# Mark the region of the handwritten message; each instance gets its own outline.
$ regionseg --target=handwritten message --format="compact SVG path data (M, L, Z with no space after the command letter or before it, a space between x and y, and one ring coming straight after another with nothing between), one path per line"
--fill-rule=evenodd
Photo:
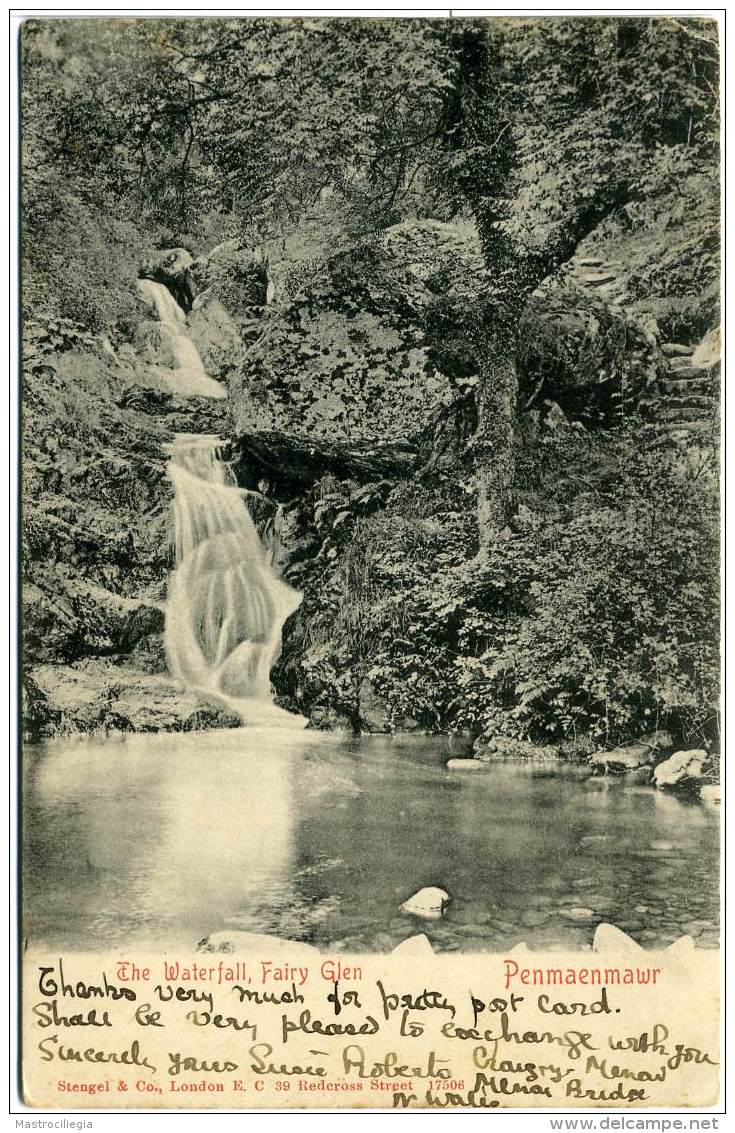
M61 954L28 954L23 968L23 1076L26 1104L51 1108L334 1108L446 1109L713 1106L719 1097L718 954L687 949L622 956L578 953L561 955L515 951L510 955L303 956L295 945L294 955L213 953L185 957Z

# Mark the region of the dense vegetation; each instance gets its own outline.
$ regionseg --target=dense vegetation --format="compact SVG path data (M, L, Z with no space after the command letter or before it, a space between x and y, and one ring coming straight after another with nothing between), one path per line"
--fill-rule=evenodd
M395 725L459 729L567 744L613 743L664 724L693 746L718 747L717 526L716 457L706 435L659 429L655 407L665 396L663 342L695 345L718 320L718 52L716 24L695 19L259 20L40 20L23 28L24 278L26 393L31 434L58 420L83 460L96 448L114 382L100 364L101 343L119 358L134 347L146 313L134 284L152 249L185 246L196 258L202 301L191 321L228 317L228 334L210 354L231 392L230 427L337 439L406 442L417 455L409 475L275 479L272 490L291 514L294 537L286 572L305 592L304 605L288 627L276 686L318 722L362 725L366 682ZM586 290L563 267L575 255L615 265L619 293ZM125 581L109 571L98 583L124 594Z

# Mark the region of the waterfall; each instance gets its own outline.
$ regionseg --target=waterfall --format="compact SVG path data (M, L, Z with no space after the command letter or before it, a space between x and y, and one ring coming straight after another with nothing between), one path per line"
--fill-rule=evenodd
M169 577L165 626L165 647L170 674L188 686L227 703L246 722L304 727L305 719L277 708L271 700L270 670L280 653L282 627L287 617L297 609L302 595L282 581L274 571L274 534L264 546L246 504L247 491L239 489L228 466L221 457L222 441L217 436L180 434L166 447L169 457L167 472L174 488L172 537L175 565ZM188 334L185 313L164 285L144 278L138 282L143 297L155 308L176 362L175 370L157 369L169 388L181 396L227 397L226 387L207 376L195 343Z
M246 504L247 493L237 487L230 470L220 456L222 443L218 437L178 435L169 447L168 474L174 486L173 517L173 543L176 565L169 578L165 638L167 658L171 674L186 684L225 701L238 712L246 723L275 723L303 727L305 721L272 705L270 671L280 653L282 627L287 617L297 609L302 595L277 577Z
M171 391L183 396L199 396L222 398L228 396L224 386L207 375L197 348L187 332L185 313L165 285L148 279L140 279L138 283L139 290L147 303L155 309L176 363L176 368L171 370L158 366L159 375Z

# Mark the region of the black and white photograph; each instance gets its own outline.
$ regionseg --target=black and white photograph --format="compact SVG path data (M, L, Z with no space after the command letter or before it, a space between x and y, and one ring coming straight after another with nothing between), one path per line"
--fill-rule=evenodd
M141 10L125 16L30 16L20 26L20 193L22 650L21 948L57 954L185 953L208 963L259 948L263 957L354 956L595 952L620 941L639 956L673 948L717 951L720 927L720 25L717 18L674 13L481 16L151 16Z

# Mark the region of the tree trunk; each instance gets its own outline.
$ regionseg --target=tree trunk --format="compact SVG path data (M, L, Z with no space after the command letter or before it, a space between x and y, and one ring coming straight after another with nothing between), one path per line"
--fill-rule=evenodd
M481 554L505 527L514 507L513 488L515 472L515 432L517 389L516 356L516 327L504 319L488 326L479 347L481 352L480 386L478 392L478 426L473 446L478 495L477 513L479 550Z

